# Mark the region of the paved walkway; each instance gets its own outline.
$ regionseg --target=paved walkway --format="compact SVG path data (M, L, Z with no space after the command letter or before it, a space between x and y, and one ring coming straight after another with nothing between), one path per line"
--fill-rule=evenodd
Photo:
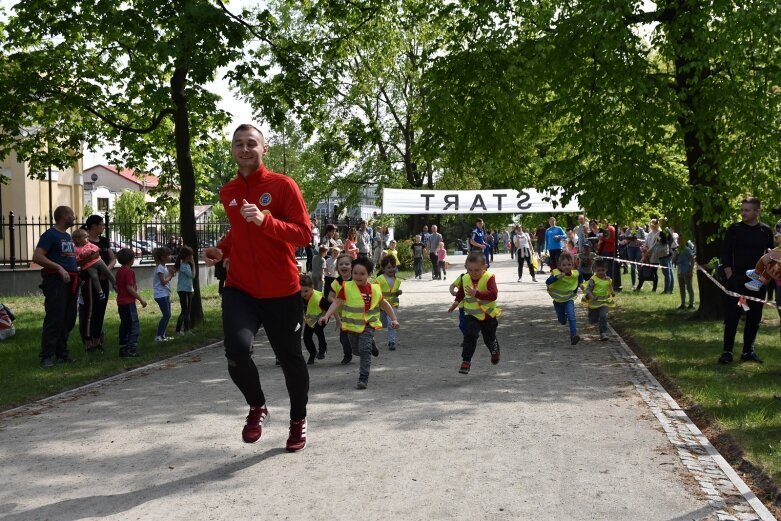
M516 283L515 263L502 255L494 265L504 314L500 320L501 364L492 367L487 349L480 345L469 376L458 374L460 336L454 315L447 315L449 281L413 280L404 282L398 351L385 350L385 332L377 334L382 356L374 360L368 391L354 390L358 365L340 366L340 348L332 327L328 326L329 354L310 369L309 446L300 454L285 453L288 403L282 376L261 333L255 355L272 414L262 441L246 446L239 437L247 407L229 379L221 347L214 346L0 417L0 520L150 519L197 520L269 519L316 520L433 519L589 519L612 520L759 519L719 463L669 398L617 339L599 343L594 330L583 329L584 342L571 348L566 328L557 323L542 281Z

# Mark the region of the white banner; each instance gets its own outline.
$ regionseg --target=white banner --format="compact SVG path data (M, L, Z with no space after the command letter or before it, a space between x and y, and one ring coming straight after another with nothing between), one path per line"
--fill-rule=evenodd
M576 197L565 206L559 204L555 197L547 193L529 189L519 191L510 189L486 190L420 190L383 188L383 213L392 214L437 214L532 213L582 212Z

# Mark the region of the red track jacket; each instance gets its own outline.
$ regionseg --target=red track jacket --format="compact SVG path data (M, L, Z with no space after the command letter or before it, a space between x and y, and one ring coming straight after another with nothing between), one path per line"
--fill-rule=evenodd
M246 178L239 175L221 188L219 196L230 222L230 233L217 245L223 252L223 258L231 258L225 286L238 288L255 298L273 298L289 296L300 291L298 267L295 257L295 245L301 246L311 243L311 224L308 212L299 188L295 182L287 176L271 172L262 165L257 171ZM248 222L241 216L240 211L244 199L266 213L261 226Z

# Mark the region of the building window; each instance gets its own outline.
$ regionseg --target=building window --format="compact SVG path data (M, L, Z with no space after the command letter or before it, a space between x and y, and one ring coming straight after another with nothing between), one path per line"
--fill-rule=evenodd
M97 210L100 212L107 212L109 209L109 199L107 198L97 198Z
M85 182L84 185L84 190L86 191L90 191L94 190L94 183L92 182Z

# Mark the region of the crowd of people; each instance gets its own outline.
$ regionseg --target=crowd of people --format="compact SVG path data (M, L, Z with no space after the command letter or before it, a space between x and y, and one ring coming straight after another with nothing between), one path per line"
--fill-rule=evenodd
M239 174L219 191L231 228L214 247L203 249L205 264L220 267L224 345L228 374L250 408L241 435L246 444L260 441L269 413L257 366L252 359L254 338L262 325L284 376L290 400L288 452L304 450L307 440L308 366L327 357L328 347L323 329L332 318L338 327L344 365L359 357L357 389L368 389L372 358L380 355L374 332L386 328L388 351L399 348L399 316L402 291L397 245L385 228L362 221L341 240L335 225L327 224L322 235L316 219L311 219L298 186L290 177L268 171L262 161L268 149L263 134L253 125L240 125L230 141ZM575 226L564 230L552 216L532 233L519 224L504 232L486 230L482 219L477 219L468 239L464 272L452 279L450 312L459 310L459 327L463 336L459 373L469 374L480 335L494 365L501 359L497 328L501 313L495 276L489 271L495 253L505 248L518 263L518 282L522 282L524 267L534 283L546 262L550 268L545 286L552 300L557 320L568 328L572 346L580 342L574 304L580 291L590 322L598 325L601 340L608 340L608 311L615 306L614 295L620 288L621 270L629 270L634 290L639 292L647 280L656 292L661 268L665 294L674 292L673 265L677 268L682 307L693 307L692 275L696 264L693 244L661 220L652 220L644 227L620 227L580 215ZM72 361L66 343L81 309L81 335L87 351L103 350L105 335L103 324L110 285L115 286L120 317L119 356L138 356L139 323L136 304L148 305L138 291L133 265L134 251L124 248L114 255L102 234L104 227L100 216L91 216L80 231L67 232L76 223L72 208L60 207L54 211L55 224L41 236L32 259L41 266L45 313L41 342L41 367ZM742 221L728 228L721 263L728 288L736 293L754 292L759 301L748 301L742 361L763 362L753 350L767 284L781 280L777 266L781 243L781 220L774 232L760 221L760 201L748 197L741 205ZM191 248L178 244L178 263L170 267L171 251L167 246L154 250L153 296L161 311L155 341L166 342L171 309L172 280L175 274L182 313L175 330L186 333L191 327L189 313L197 267ZM421 279L425 256L429 256L432 280L446 280L449 265L443 236L434 224L415 236L410 249L415 279ZM741 308L732 296L724 328L724 351L718 362L730 364ZM306 263L302 270L296 259L296 248L305 247ZM310 358L304 360L302 339ZM122 267L112 277L111 270L118 264Z

